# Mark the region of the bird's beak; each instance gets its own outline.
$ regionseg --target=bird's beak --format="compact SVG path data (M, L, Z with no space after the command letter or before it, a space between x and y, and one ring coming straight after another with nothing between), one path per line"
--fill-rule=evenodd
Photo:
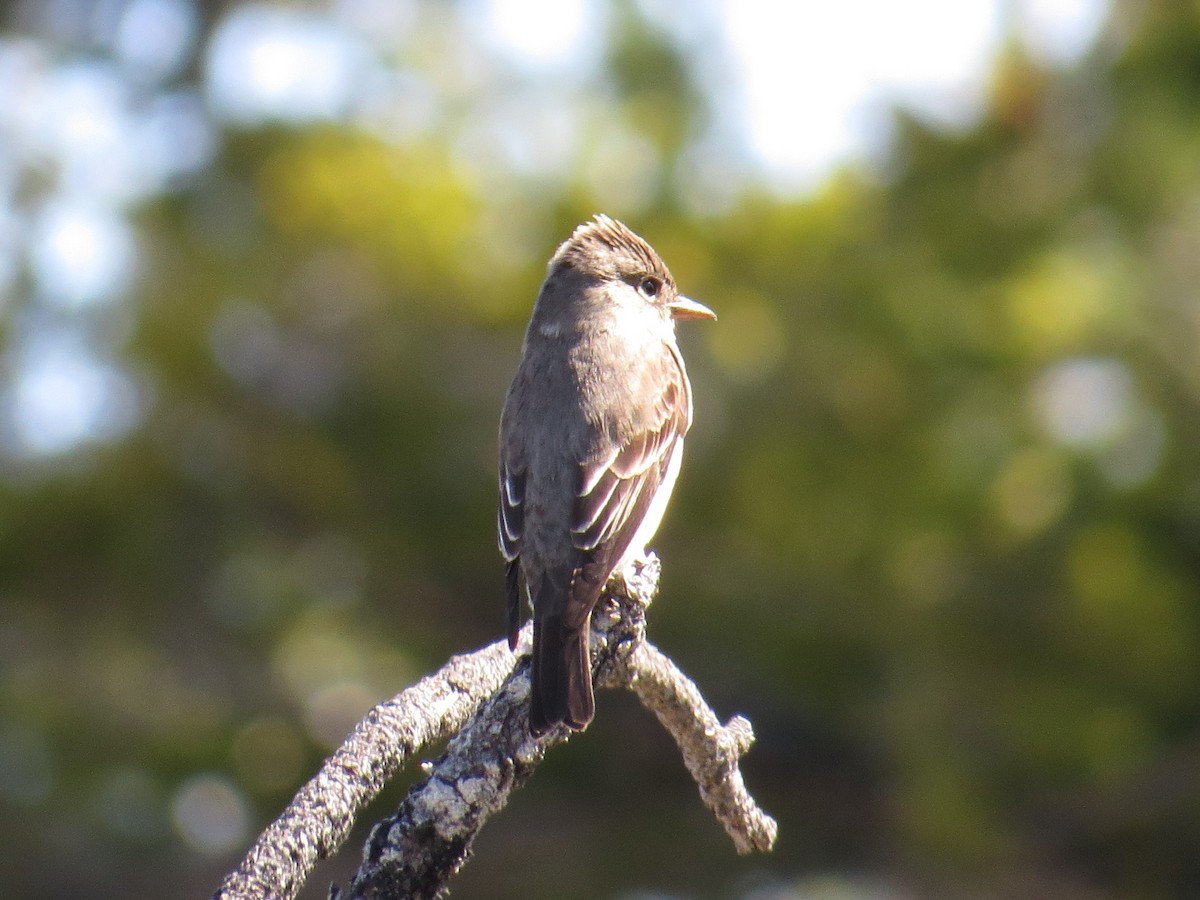
M685 296L680 295L667 305L673 319L701 319L716 320L716 314L706 306Z

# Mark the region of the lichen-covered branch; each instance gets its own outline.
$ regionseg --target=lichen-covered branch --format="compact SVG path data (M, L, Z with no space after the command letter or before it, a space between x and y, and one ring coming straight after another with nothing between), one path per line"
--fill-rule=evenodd
M548 749L568 739L571 731L562 726L537 739L529 733L530 678L528 657L524 657L502 686L450 743L442 757L427 768L427 780L410 791L395 815L377 824L365 849L363 862L351 885L352 897L374 900L420 900L437 897L468 858L473 840L489 816L506 806L510 793L524 783ZM630 573L627 596L609 595L593 616L592 642L593 662L605 667L618 666L644 638L645 606L657 588L658 565L656 560Z
M301 788L287 808L260 836L240 865L226 878L214 897L220 900L285 900L295 897L316 863L336 851L343 843L361 809L374 798L406 760L425 746L440 740L457 730L511 672L513 657L503 640L473 653L452 658L442 669L386 702L373 708L336 753L325 761L317 775Z
M777 832L777 823L759 807L746 788L739 767L740 760L755 740L750 720L737 715L723 726L695 685L674 663L649 642L643 642L636 647L624 667L612 677L632 688L646 708L651 710L674 739L681 752L685 766L697 784L702 798L728 833L740 854L769 851L773 847Z
M421 747L453 733L444 755L424 768L427 779L409 792L396 814L375 826L350 889L354 898L431 898L439 896L469 856L473 840L489 816L503 808L551 748L571 736L564 727L535 739L528 733L529 677L527 656L515 665L503 642L459 658L386 704L376 707L274 824L265 831L240 867L225 880L217 898L293 898L316 861L337 849L364 804L374 797L393 772ZM747 792L738 765L754 739L749 721L737 716L723 727L694 684L664 655L645 640L645 610L658 589L659 562L651 556L615 579L592 617L592 651L598 686L631 688L673 736L705 802L730 835L739 853L771 850L777 827ZM517 651L528 648L528 626Z
M526 657L491 699L450 742L444 755L435 763L426 767L427 780L408 794L396 814L376 824L365 849L363 861L350 887L354 898L428 898L437 897L468 857L472 841L490 815L505 806L512 791L520 787L540 762L546 750L567 738L561 730L536 739L529 734L529 690L528 661Z
M427 781L411 790L396 815L376 825L351 889L354 899L387 900L436 898L470 855L471 842L489 816L504 807L512 791L522 785L551 747L568 739L570 732L561 727L536 740L528 734L529 664L524 659L498 692L450 743L445 754L429 768ZM652 556L615 583L593 615L593 661L600 687L632 687L673 736L704 800L732 838L739 853L772 849L777 824L759 808L746 790L737 764L754 739L750 723L739 716L723 727L694 684L665 656L645 640L645 609L657 590L659 563Z

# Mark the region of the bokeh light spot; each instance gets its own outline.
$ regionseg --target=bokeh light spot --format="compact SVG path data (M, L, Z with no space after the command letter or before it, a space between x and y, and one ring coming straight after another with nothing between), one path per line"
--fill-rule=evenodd
M515 63L531 66L557 66L578 65L580 55L586 51L587 45L596 46L601 41L587 40L599 25L595 21L596 6L588 0L481 0L481 30L497 48L506 53Z
M273 666L293 697L302 702L331 683L361 678L364 661L361 653L349 636L339 633L335 627L318 616L311 616L295 623L278 646L273 657Z
M50 332L29 340L17 370L11 393L13 423L21 451L31 455L45 455L65 452L90 441L115 439L128 432L137 422L140 412L139 394L133 382L117 369L95 357L78 336Z
M151 102L139 120L133 138L137 142L139 155L148 182L157 190L169 188L178 179L202 170L213 160L218 148L218 138L199 95L189 90L161 94Z
M196 36L197 17L195 6L187 0L133 0L126 7L121 19L116 38L117 53L130 69L143 78L154 80L163 79L179 71L187 61Z
M203 854L215 856L225 854L243 845L248 838L249 816L245 799L241 791L224 776L211 773L203 773L190 778L179 789L171 802L171 818L178 835L192 849Z
M484 181L498 180L506 172L566 178L575 166L584 130L578 108L563 96L540 91L528 96L516 96L503 101L490 103L471 117L456 144L458 160L469 171L476 173Z
M134 244L132 233L127 223L118 215L101 207L85 203L57 202L47 208L38 221L33 240L33 266L43 295L57 304L70 308L84 306L113 296L126 288L133 274Z
M1130 422L1135 403L1133 383L1126 366L1117 360L1100 358L1074 358L1057 363L1039 375L1032 387L1032 400L1040 422L1050 436L1067 446L1086 447L1107 443L1122 432Z
M1072 481L1068 467L1060 455L1048 451L1031 449L1018 452L1012 456L992 486L992 499L994 507L1000 518L1016 536L1026 537L1038 533L1056 522L1065 511L1071 499Z
M391 46L398 44L411 29L418 10L417 0L334 0L334 8L338 17L350 27L378 45Z
M336 747L345 740L356 724L378 699L363 682L355 680L346 680L329 684L314 692L305 702L305 722L312 738L323 746L329 748Z
M234 123L250 124L273 120L300 123L336 118L348 112L358 84L367 77L370 57L361 39L318 15L283 6L252 4L234 9L218 27L208 49L206 77L209 97L218 114Z
M751 151L767 166L783 189L810 190L838 162L861 154L864 147L877 153L886 141L889 129L888 101L900 99L945 123L966 124L978 113L984 94L986 63L999 47L999 2L960 3L955 0L926 0L894 5L862 1L831 4L781 4L765 0L726 0L722 9L744 93L745 128ZM797 95L796 85L820 86Z
M1032 269L1014 280L1009 288L1008 298L1009 314L1018 340L1029 349L1046 353L1062 352L1077 345L1090 335L1104 316L1110 299L1109 294L1110 283L1092 260L1080 254L1050 253Z
M1035 57L1051 64L1068 64L1076 62L1094 44L1111 12L1111 2L1107 0L1024 0L1016 5L1016 18L1022 39Z

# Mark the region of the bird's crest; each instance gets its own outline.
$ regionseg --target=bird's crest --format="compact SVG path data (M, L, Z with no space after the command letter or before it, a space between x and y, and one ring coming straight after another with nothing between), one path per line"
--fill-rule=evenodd
M675 284L663 260L647 242L622 223L604 214L596 214L591 221L579 225L570 236L557 250L550 262L550 271L567 266L605 277L626 277L631 274L653 275L666 283Z

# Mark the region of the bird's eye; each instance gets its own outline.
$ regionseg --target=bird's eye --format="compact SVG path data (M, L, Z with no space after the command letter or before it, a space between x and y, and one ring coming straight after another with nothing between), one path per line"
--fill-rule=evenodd
M638 286L639 291L648 299L653 299L657 297L661 290L663 284L657 278L647 277L642 280Z

